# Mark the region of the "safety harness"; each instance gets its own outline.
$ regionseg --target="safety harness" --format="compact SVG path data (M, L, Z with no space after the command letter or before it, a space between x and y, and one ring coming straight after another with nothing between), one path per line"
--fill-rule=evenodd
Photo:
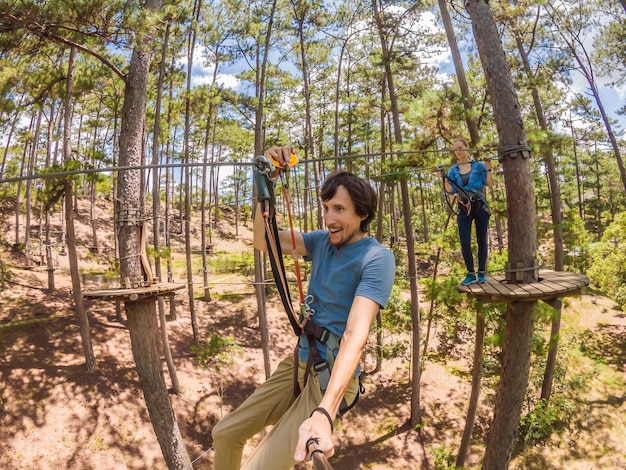
M476 204L480 202L484 210L489 213L489 205L486 199L484 192L476 187L463 187L445 173L443 165L436 165L439 171L441 176L443 187L442 197L444 197L449 208L457 215L463 212L467 215L471 214L473 208L472 203ZM446 180L456 191L451 195L446 191L445 186Z
M257 191L257 199L261 206L265 227L265 236L271 268L280 297L295 335L299 338L306 333L310 353L308 358L304 381L306 385L311 367L317 372L322 395L326 392L334 362L334 350L339 350L340 338L327 329L315 323L312 318L315 312L311 307L313 299L309 294L305 298L297 252L291 210L291 198L288 180L289 169L298 162L296 155L292 154L289 164L283 165L265 156L256 156L254 163L254 181ZM295 269L300 298L300 311L297 315L294 309L286 276L276 219L274 188L278 179L280 179L289 220ZM298 380L298 341L294 351L294 396L297 397L301 392ZM316 340L326 346L326 361L319 352ZM343 400L340 409L340 415L356 404L356 399L349 407Z

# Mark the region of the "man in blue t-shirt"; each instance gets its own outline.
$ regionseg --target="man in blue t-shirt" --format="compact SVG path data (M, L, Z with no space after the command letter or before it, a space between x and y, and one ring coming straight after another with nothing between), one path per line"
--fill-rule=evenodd
M384 308L390 295L395 275L395 261L392 253L367 234L377 206L377 195L367 181L347 172L338 172L327 178L320 192L326 229L307 233L295 232L295 254L312 263L308 290L311 312L310 323L330 334L321 335L325 340L311 339L305 332L300 336L297 364L293 356L283 360L269 379L255 390L247 400L218 423L213 430L214 464L216 470L239 470L245 442L268 425L274 425L241 468L257 470L276 470L292 468L296 463L311 459L307 444L312 438L328 458L335 453L332 438L333 420L355 404L359 393L359 363L373 321L380 308ZM254 245L258 250L267 251L264 219L257 207L254 228ZM265 154L281 165L288 165L292 152L291 146L271 148ZM310 355L319 357L332 366L327 384L320 369L312 366ZM293 252L292 232L279 230L279 241L283 251ZM298 376L299 396L294 393L294 376Z

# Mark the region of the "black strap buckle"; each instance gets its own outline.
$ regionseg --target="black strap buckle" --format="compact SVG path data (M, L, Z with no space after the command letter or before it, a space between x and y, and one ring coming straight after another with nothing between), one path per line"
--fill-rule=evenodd
M332 333L327 329L318 325L312 320L308 320L304 326L304 332L312 335L319 341L323 344L326 344Z

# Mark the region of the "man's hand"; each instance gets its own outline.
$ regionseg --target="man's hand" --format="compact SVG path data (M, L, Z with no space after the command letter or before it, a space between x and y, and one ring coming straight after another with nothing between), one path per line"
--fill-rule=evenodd
M286 146L274 147L265 151L265 156L273 160L274 164L278 167L284 168L292 164L293 147L290 145Z
M311 439L315 440L319 449L323 451L326 457L332 457L335 453L332 438L332 432L327 417L316 411L311 417L306 420L300 425L299 432L299 439L295 451L294 459L298 462L305 462L310 460L310 454L308 453L307 444Z

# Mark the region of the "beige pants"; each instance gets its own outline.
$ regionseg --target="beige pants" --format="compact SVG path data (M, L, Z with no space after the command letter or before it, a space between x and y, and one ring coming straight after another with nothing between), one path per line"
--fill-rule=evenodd
M299 373L299 381L303 392L294 400L293 387L293 355L282 361L269 379L255 390L238 408L223 418L213 429L212 433L215 452L214 465L215 470L239 470L245 442L268 425L275 424L241 468L248 470L279 470L292 468L296 463L293 457L298 439L298 430L301 423L310 416L313 409L318 406L322 398L317 374L313 371L309 374L306 386L302 388L306 364L300 362ZM347 389L345 396L347 403L352 403L358 391L358 378L353 378Z

